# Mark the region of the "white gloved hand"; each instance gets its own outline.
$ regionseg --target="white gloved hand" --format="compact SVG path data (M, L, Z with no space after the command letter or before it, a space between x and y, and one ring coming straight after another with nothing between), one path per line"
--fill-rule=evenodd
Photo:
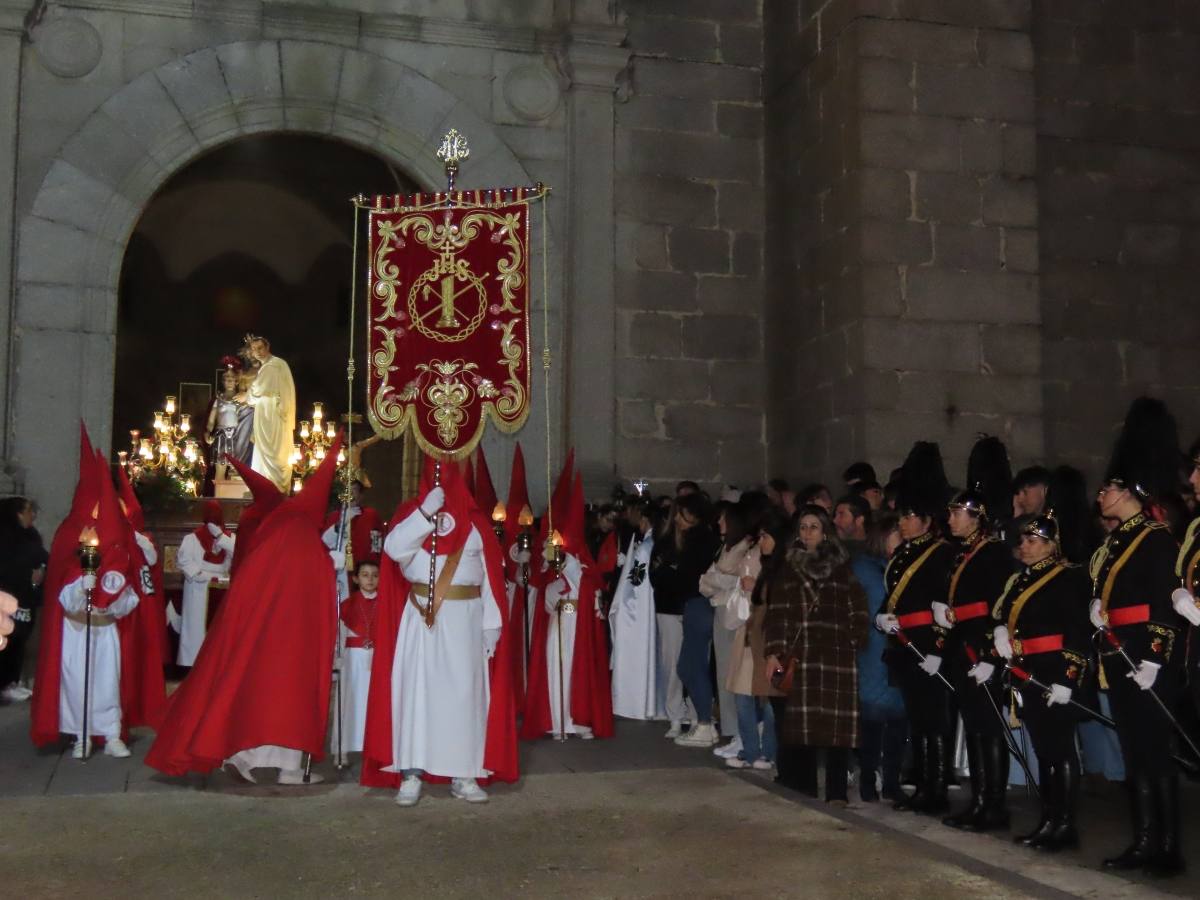
M1175 590L1171 595L1172 604L1176 612L1194 626L1200 626L1200 608L1191 592L1182 587Z
M942 661L940 656L929 654L920 662L920 668L927 674L931 676L936 676L939 672Z
M93 573L85 573L82 577L81 581L83 590L94 590L97 583L97 576Z
M626 554L622 552L618 554L617 560L616 564L618 568L623 568L625 564L626 560Z
M993 632L993 645L998 655L1007 660L1011 660L1013 656L1013 649L1008 631L1006 626L996 626Z
M166 617L171 628L177 633L181 633L182 618L180 614L171 603L166 603Z
M1090 606L1089 617L1092 625L1097 629L1104 628L1105 624L1101 616L1101 600L1097 598L1092 601Z
M420 509L422 513L426 518L430 518L444 507L445 499L445 491L440 487L435 486L429 490L425 498L420 505Z
M947 629L953 629L954 623L950 617L950 608L948 604L935 601L932 604L932 613L935 623L941 627Z
M1046 699L1046 706L1061 705L1065 705L1071 700L1072 694L1072 689L1058 683L1050 684L1050 689Z
M346 560L346 556L344 551L333 550L329 554L335 571L341 571L345 570Z
M207 523L206 527L212 537L216 537L222 534L222 530L219 526L214 523Z
M485 629L483 632L483 646L485 657L489 659L494 655L496 646L501 636L501 629Z
M1160 668L1160 664L1147 661L1143 661L1138 664L1136 669L1127 674L1127 677L1132 678L1137 685L1143 690L1148 690L1153 686Z
M992 664L987 662L979 662L970 668L967 674L975 680L977 684L981 685L988 681L994 673L996 667Z
M875 618L874 623L876 628L880 631L886 634L890 634L899 631L898 618L892 614L880 613Z

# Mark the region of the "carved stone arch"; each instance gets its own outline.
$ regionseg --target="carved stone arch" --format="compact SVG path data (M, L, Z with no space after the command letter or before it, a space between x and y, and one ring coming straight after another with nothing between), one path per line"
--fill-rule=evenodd
M195 51L134 78L104 102L58 150L38 190L32 209L21 221L16 284L14 399L10 438L30 490L54 522L68 507L75 468L74 424L85 419L98 446L110 447L118 283L126 244L146 203L169 178L207 151L238 138L269 132L295 132L336 138L378 154L431 191L444 184L442 168L431 152L440 134L453 125L470 138L471 154L466 180L472 185L499 186L531 183L532 179L493 127L454 94L411 68L369 52L316 42L277 40L231 43ZM62 438L45 443L46 434Z

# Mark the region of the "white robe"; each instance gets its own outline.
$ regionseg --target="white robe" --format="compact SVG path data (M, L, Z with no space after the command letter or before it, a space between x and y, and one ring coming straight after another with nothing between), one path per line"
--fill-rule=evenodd
M574 646L579 615L578 600L582 568L576 556L568 554L561 576L546 586L544 604L549 617L546 640L546 656L547 680L552 726L549 734L591 734L591 727L574 724L571 715L571 683ZM575 599L570 610L564 609L560 618L557 606L561 597ZM560 626L562 634L561 655L562 689L560 694L559 638ZM560 729L560 712L565 715L565 723Z
M176 558L177 565L184 578L182 596L181 625L177 664L181 666L192 666L205 638L207 625L209 583L215 578L226 578L229 573L235 541L232 535L221 535L217 544L225 549L224 561L218 565L205 561L203 548L194 533L190 533L182 539Z
M248 404L254 408L253 427L254 448L251 468L269 479L283 492L289 493L291 488L292 470L290 459L294 444L296 402L293 378L287 363L278 357L274 356L263 363L247 393Z
M653 593L648 572L653 542L653 534L647 533L639 543L636 536L631 539L609 613L609 621L612 638L612 691L614 715L642 720L660 718L665 714L659 702L657 683L656 620ZM634 584L630 576L636 571L640 572L640 583Z
M400 621L391 678L393 765L386 771L418 770L441 777L479 778L491 774L483 768L487 717L490 696L484 631L498 633L502 626L501 599L493 596L484 568L482 538L473 526L452 581L456 585L479 585L481 597L470 600L445 600L431 629L426 626L423 618L411 604ZM428 583L430 568L430 554L421 546L433 529L418 509L388 533L383 551L400 565L405 577L412 583ZM439 554L436 561L439 576L448 557Z
M122 714L120 697L121 647L116 620L132 612L139 602L139 595L128 584L114 602L103 611L92 611L88 731L91 736L118 738L121 732ZM87 625L64 618L63 623L59 710L59 728L61 732L79 736L82 730L83 692ZM83 613L86 608L86 596L81 577L67 585L60 592L59 601L67 613Z
M374 650L366 647L345 647L347 636L353 633L343 623L339 622L339 647L346 648L341 651L340 679L338 686L340 690L340 717L335 704L334 729L341 729L341 753L361 752L363 747L371 670ZM338 749L338 730L331 730L330 741L330 751L336 754ZM364 595L372 599L376 595Z

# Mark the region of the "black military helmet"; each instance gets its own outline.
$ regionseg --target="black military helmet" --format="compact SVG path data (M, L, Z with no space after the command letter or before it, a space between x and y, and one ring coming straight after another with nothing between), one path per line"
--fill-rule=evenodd
M978 518L985 520L989 519L988 505L982 493L976 490L966 490L956 493L947 506L949 510L961 509L973 514Z
M1032 518L1021 527L1021 534L1038 537L1053 544L1055 548L1055 555L1061 555L1060 530L1059 523L1052 509Z

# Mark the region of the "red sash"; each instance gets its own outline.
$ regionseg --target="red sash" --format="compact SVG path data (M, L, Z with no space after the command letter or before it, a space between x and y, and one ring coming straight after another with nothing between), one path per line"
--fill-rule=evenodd
M897 620L898 624L901 629L907 629L911 627L916 627L929 626L933 625L934 619L931 611L920 611L899 616Z
M1020 648L1019 655L1026 656L1063 650L1063 634L1057 634L1028 639L1019 639Z
M953 607L954 619L958 622L962 622L988 615L990 608L989 604L985 601L979 601L979 602Z
M1141 623L1149 621L1150 615L1150 608L1148 604L1125 607L1107 610L1107 620L1109 625L1114 627Z

